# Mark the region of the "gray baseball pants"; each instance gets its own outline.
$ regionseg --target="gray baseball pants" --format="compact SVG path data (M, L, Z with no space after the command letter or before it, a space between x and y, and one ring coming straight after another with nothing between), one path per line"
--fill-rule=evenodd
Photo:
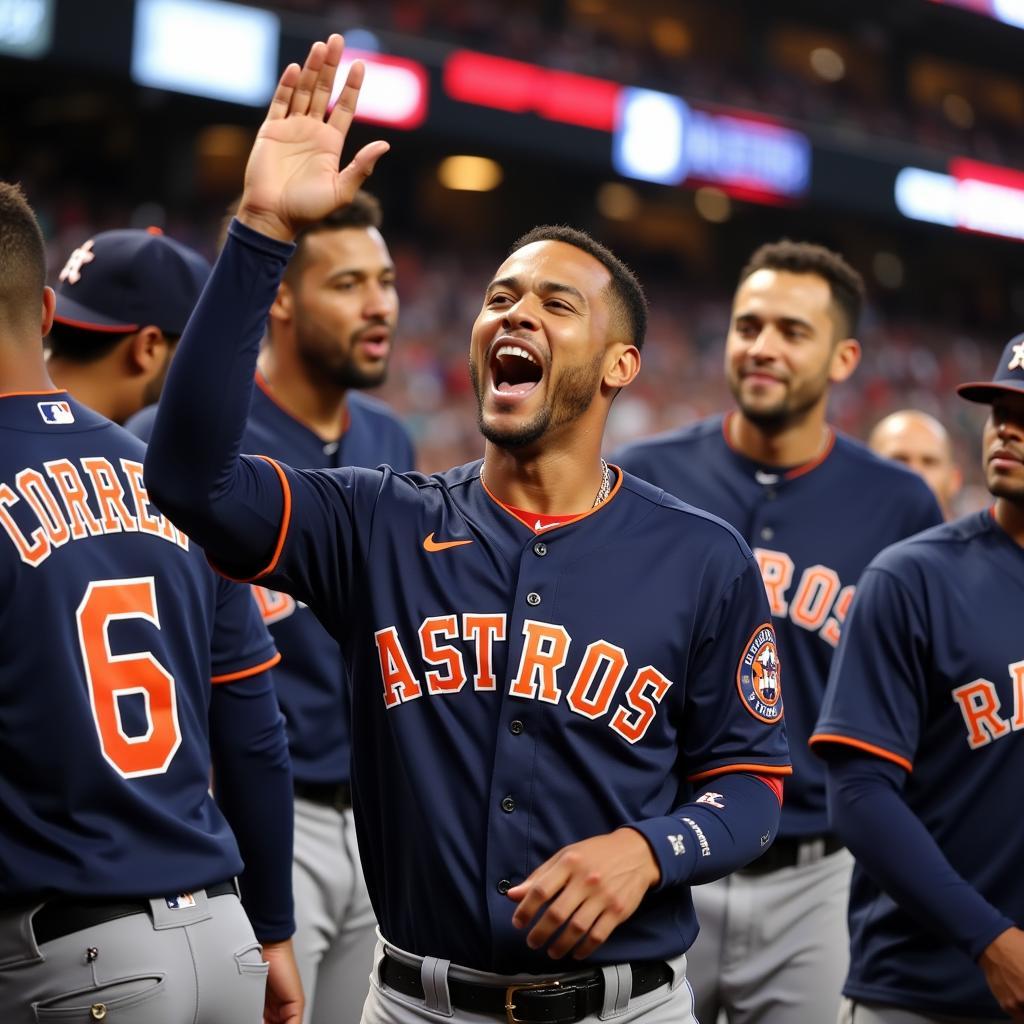
M293 878L296 925L293 945L306 999L305 1024L358 1024L368 989L376 935L376 924L360 865L351 810L341 811L297 797L295 801L295 824Z
M687 954L695 997L695 1013L701 1024L716 1024L722 1017L731 1024L825 1024L836 1019L849 961L849 944L846 914L853 859L846 849L814 859L813 844L808 844L810 854L804 863L763 874L740 872L716 882L694 887L692 893L700 924L699 936Z
M37 945L31 920L39 905L21 911L0 913L0 1005L4 1024L38 1024L103 1020L110 1024L257 1024L261 1022L268 966L237 896L229 893L208 900L204 889L192 893L196 905L172 910L164 898L150 900L150 910L103 923Z
M992 1024L992 1020L980 1020L969 1018L917 1013L903 1008L877 1004L865 1004L844 998L838 1016L838 1024Z
M451 1006L447 986L448 978L499 986L539 981L536 975L499 975L476 971L434 958L423 958L405 952L387 943L388 955L420 968L422 976L430 979L429 997L417 1001L379 983L379 967L384 954L385 942L378 942L369 992L363 1013L362 1024L441 1024L446 1021L462 1024L505 1024L505 1018L458 1009ZM590 1022L611 1021L624 1024L641 1021L645 1024L697 1024L693 1011L693 998L686 976L686 957L681 955L668 963L673 971L673 981L636 999L630 997L631 976L628 965L605 966L605 1006L601 1013L583 1019Z

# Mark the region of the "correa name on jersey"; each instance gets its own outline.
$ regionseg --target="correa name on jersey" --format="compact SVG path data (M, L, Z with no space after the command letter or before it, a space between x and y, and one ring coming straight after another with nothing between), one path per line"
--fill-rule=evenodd
M926 485L907 469L876 457L859 443L833 432L818 459L786 470L752 461L733 448L727 439L729 416L716 416L664 435L635 443L612 457L624 468L668 492L731 523L749 543L763 578L786 679L786 718L795 775L787 782L780 836L818 835L828 830L823 766L805 744L815 725L831 662L860 575L870 560L886 546L941 522L941 512ZM755 687L754 671L766 667L752 662L746 691L751 701L761 701L770 715L771 703Z
M0 400L0 589L7 597L0 611L0 704L4 709L0 787L0 900L26 900L52 893L96 898L188 891L237 874L243 868L236 841L208 790L211 757L207 723L212 682L229 682L263 672L277 657L246 589L222 581L208 569L203 553L151 505L142 476L144 447L135 437L60 392L45 395L5 395ZM254 681L254 689L269 694L270 680Z
M0 525L17 550L22 561L34 567L41 565L55 550L67 543L107 534L138 532L165 539L188 551L188 538L151 505L143 481L143 467L140 461L122 458L118 460L120 474L109 459L99 454L45 461L35 466L24 465L0 484ZM74 418L59 422L74 423Z

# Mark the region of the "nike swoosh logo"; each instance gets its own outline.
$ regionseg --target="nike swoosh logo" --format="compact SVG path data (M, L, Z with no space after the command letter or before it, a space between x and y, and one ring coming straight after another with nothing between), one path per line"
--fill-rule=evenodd
M426 551L431 552L437 552L465 545L472 544L473 540L435 541L433 531L423 540L423 546Z

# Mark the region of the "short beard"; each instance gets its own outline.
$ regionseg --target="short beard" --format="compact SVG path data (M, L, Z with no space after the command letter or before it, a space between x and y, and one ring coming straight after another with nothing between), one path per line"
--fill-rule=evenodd
M484 420L482 388L475 363L470 358L470 374L477 400L479 430L486 440L505 450L519 451L532 446L549 432L576 420L589 409L596 394L604 356L601 352L588 364L566 370L555 384L557 391L553 400L549 400L530 421L510 431L499 431Z
M317 356L302 352L300 357L310 374L312 380L327 381L340 390L362 390L376 387L384 383L387 375L387 364L382 365L379 369L371 371L362 371L350 358L339 364L331 364Z
M814 394L788 395L777 405L771 408L748 407L742 400L739 382L730 382L730 390L744 417L767 435L778 434L802 420L810 410L816 406L827 388L827 376Z
M988 482L988 489L994 497L1004 500L1013 505L1024 509L1024 484L1015 484L1005 480L997 478L994 482Z

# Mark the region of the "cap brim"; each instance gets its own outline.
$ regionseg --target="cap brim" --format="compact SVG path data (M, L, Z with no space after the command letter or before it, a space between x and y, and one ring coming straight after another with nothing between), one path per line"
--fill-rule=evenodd
M968 401L985 404L991 404L999 395L1007 394L1024 395L1024 380L1017 382L998 383L994 382L972 382L959 385L956 389L957 394Z
M139 330L140 324L125 323L99 313L70 298L66 295L59 292L56 295L56 306L54 318L57 322L73 327L94 331L114 333L129 333Z

